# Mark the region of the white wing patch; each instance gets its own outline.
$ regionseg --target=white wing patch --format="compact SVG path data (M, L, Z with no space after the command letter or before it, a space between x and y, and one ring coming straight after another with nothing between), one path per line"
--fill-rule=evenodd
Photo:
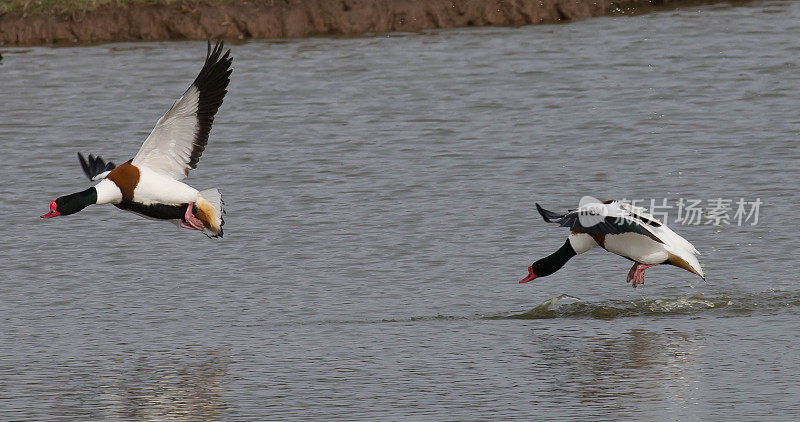
M111 171L105 171L91 178L92 181L96 181L104 179L110 172Z
M199 126L197 115L200 93L197 87L192 85L165 115L161 117L133 160L132 164L149 168L164 175L180 180L186 177L190 168L188 164L190 160Z
M632 219L633 220L649 225L646 220L654 221L657 223L662 224L661 222L648 213L646 208L640 207L614 200L609 204L606 205L607 213L608 216Z

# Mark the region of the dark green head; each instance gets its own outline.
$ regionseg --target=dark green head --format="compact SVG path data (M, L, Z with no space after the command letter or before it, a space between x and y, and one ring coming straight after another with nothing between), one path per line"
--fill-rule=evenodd
M50 203L50 212L40 217L43 218L52 218L52 217L68 215L76 213L88 206L96 203L97 199L97 191L94 186L84 191L60 197Z

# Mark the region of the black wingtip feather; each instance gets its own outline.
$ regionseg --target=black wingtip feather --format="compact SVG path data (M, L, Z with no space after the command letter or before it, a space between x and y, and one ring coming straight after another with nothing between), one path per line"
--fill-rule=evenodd
M207 43L207 56L203 67L192 84L197 87L200 93L197 115L199 128L194 141L194 145L188 165L191 170L195 168L208 142L208 138L215 115L222 103L226 93L232 71L230 67L233 59L230 55L230 49L222 55L224 45L221 41L217 41L212 49L210 39Z
M546 222L550 222L550 221L545 213L546 209L545 211L538 203L535 203L537 210Z
M89 168L88 164L86 160L80 152L77 153L83 172L91 181L91 177Z
M564 217L564 215L560 214L550 211L546 210L537 203L535 203L537 210L543 218L545 222L551 223L554 222L559 222L554 220L560 219Z
M77 154L83 171L90 181L96 176L104 172L112 170L115 168L115 164L111 162L106 163L100 156L95 157L90 153L87 160L79 151Z

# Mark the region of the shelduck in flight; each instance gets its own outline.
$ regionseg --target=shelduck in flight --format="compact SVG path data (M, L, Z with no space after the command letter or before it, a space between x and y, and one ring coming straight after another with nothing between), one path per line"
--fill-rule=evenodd
M92 204L112 204L121 209L152 219L171 221L184 228L211 233L210 237L221 237L223 233L223 201L217 188L199 191L181 182L197 164L206 146L215 114L221 105L230 79L232 58L229 50L222 55L223 44L219 41L212 49L209 41L205 63L197 77L187 90L158 121L134 158L117 167L112 162L106 163L102 158L89 155L88 161L78 152L79 159L84 172L92 181L100 182L84 191L60 197L50 203L50 212L40 217L49 218L73 214Z
M557 223L562 227L570 227L570 233L564 245L554 253L533 263L528 269L529 275L519 282L526 283L538 277L548 276L561 268L568 260L597 246L635 262L627 275L627 282L631 282L634 287L644 283L645 269L661 264L670 264L684 269L698 275L705 280L704 274L696 255L700 255L691 243L648 214L644 208L636 207L614 200L601 202L582 200L578 209L562 214L549 211L536 204L537 209L546 222Z

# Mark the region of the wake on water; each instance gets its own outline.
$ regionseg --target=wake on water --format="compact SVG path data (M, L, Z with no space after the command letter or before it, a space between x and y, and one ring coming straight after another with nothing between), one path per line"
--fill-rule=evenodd
M746 313L770 313L800 306L800 292L763 292L732 297L726 295L708 298L701 294L671 298L640 299L628 301L587 302L575 297L564 294L547 300L530 310L520 313L487 317L493 319L536 319L559 318L585 318L608 319L623 317L696 314L711 312L732 315Z
M398 318L392 318L357 320L339 320L305 321L298 324L363 324L386 323L413 323L431 321L498 320L521 319L583 318L596 319L611 319L625 317L694 315L709 314L720 316L732 316L748 314L775 314L783 312L791 312L800 305L800 292L771 291L732 296L706 297L701 294L671 298L645 298L627 301L623 300L612 300L601 302L589 302L567 294L563 294L546 300L532 309L519 313L506 313L491 315L427 315ZM285 324L278 323L274 325L298 325L297 321Z

